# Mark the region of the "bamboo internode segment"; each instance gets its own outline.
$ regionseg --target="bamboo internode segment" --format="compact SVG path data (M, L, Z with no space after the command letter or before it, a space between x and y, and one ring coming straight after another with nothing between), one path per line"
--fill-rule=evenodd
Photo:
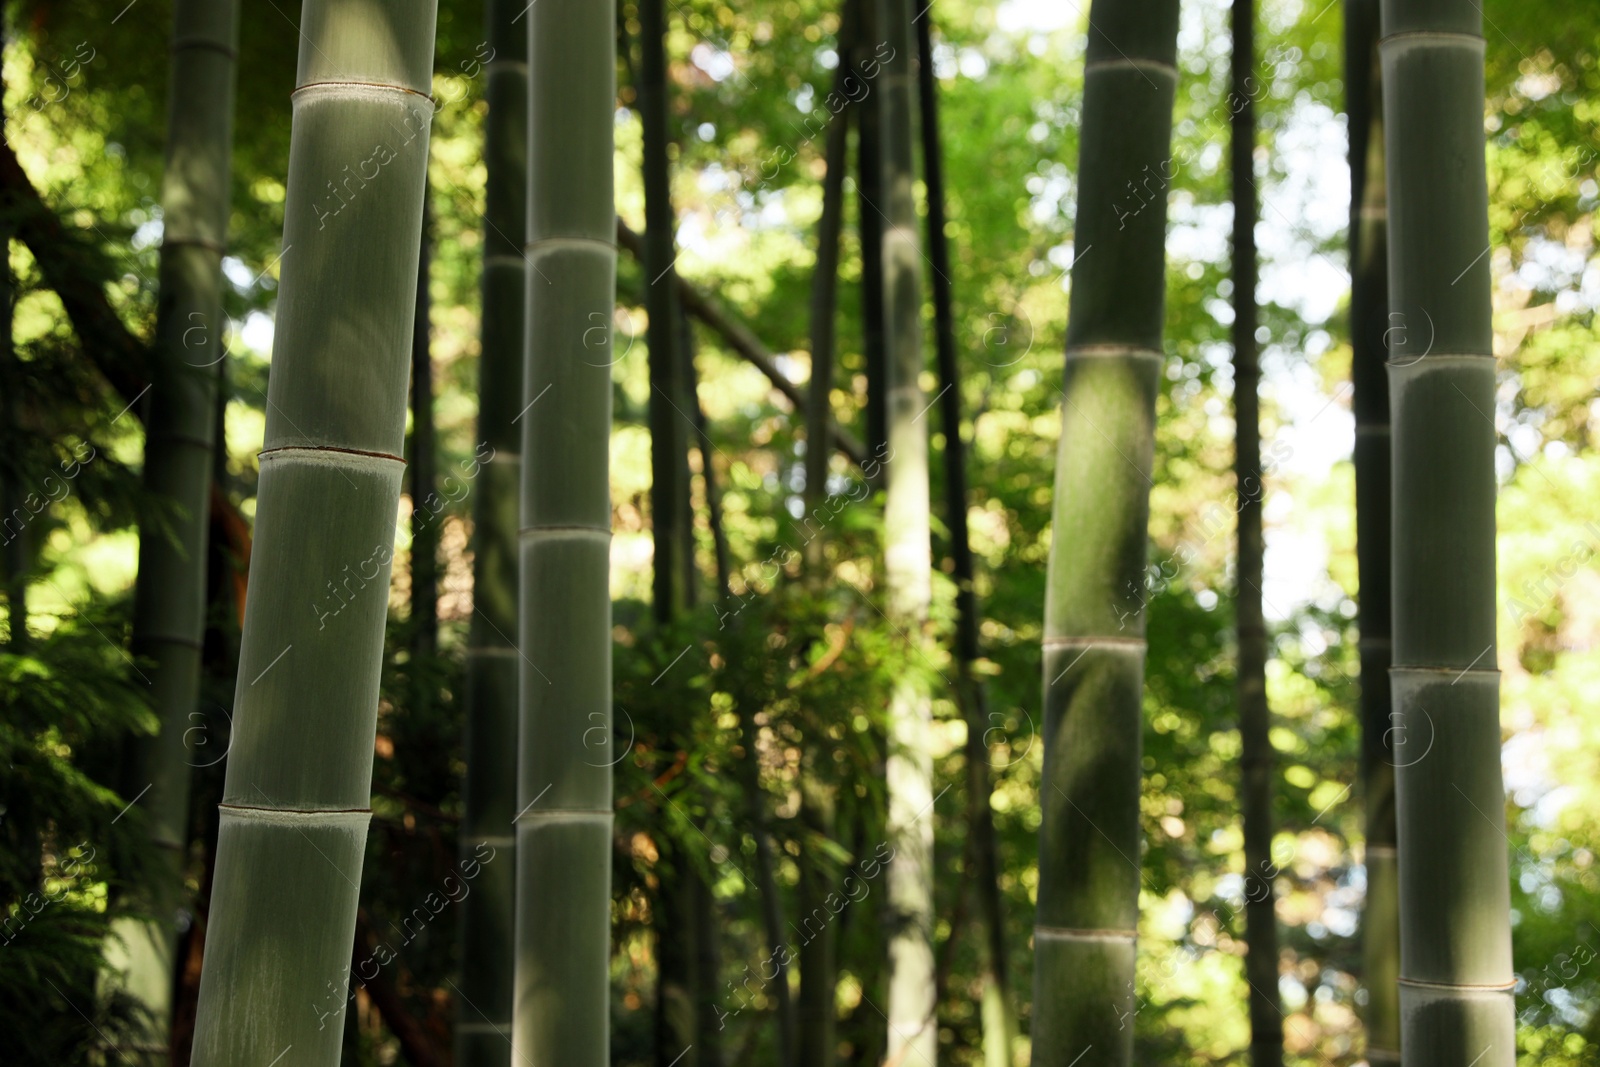
M297 1064L337 1065L364 846L395 520L404 465L394 458L402 451L428 142L434 18L434 0L399 0L379 8L352 0L309 0L302 11L299 86L317 89L295 93L279 300L251 571L193 1059L195 1065L229 1065L287 1055Z
M1034 1067L1122 1067L1132 1062L1134 939L1049 936L1048 930L1133 931L1138 921L1140 746L1144 650L1145 553L1164 304L1165 181L1161 167L1170 157L1178 3L1096 0L1091 8L1080 145L1080 178L1045 617L1043 763L1035 951L1033 1061ZM1129 197L1128 190L1148 179L1160 188L1148 201Z
M1393 432L1393 665L1390 676L1401 743L1395 750L1401 937L1399 997L1404 1061L1418 1067L1476 1062L1485 1067L1508 1067L1515 1062L1515 1027L1495 640L1495 367L1492 350L1484 142L1482 16L1473 0L1389 0L1383 7L1382 65L1389 216L1389 313L1404 332L1391 338L1388 374Z

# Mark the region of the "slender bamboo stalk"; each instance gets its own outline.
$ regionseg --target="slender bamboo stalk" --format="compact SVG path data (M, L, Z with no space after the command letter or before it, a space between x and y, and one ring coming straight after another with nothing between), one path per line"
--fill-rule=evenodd
M1391 333L1389 376L1392 428L1394 665L1390 673L1401 743L1395 748L1401 938L1400 1008L1404 1060L1411 1067L1475 1063L1482 1067L1508 1067L1516 1061L1512 963L1495 640L1495 389L1482 108L1484 97L1482 15L1474 0L1392 0L1383 4L1381 58L1389 215L1389 312L1404 338Z
M712 536L717 596L725 598L730 595L731 558L723 520L722 498L713 459L716 450L710 436L708 421L698 395L696 363L696 348L693 325L687 314L678 315L681 349L683 353L689 395L693 401L692 413L696 444L699 453L709 529Z
M436 450L433 408L434 388L431 356L429 275L430 265L431 214L425 192L411 352L411 387L412 429L410 447L411 535L410 605L414 652L429 654L437 647L438 552L439 538L434 509L437 502ZM417 700L426 698L419 690Z
M801 1067L831 1067L837 1060L838 929L829 919L828 897L836 892L837 881L821 850L802 844L797 898L800 921L799 961L801 982L799 994L799 1056L785 1058ZM816 764L832 750L821 743L808 746L800 784L801 802L798 816L805 835L832 842L836 826L837 790L818 776Z
M1094 0L1089 15L1077 214L1044 637L1044 744L1036 924L1032 1053L1034 1067L1125 1065L1132 1063L1135 941L1139 894L1141 703L1145 654L1143 592L1155 402L1163 353L1165 197L1139 208L1126 202L1128 186L1169 164L1178 1Z
M3 575L7 614L7 648L20 655L28 642L27 572L30 567L25 528L12 529L14 516L24 506L17 479L0 476L0 536L5 551L0 554L0 571ZM20 370L16 357L14 337L15 283L10 266L10 252L15 222L8 218L0 221L0 389L4 390L6 399L0 411L7 421L7 430L20 434L17 386ZM10 38L5 24L4 13L0 11L0 53ZM4 92L4 78L0 75L0 97Z
M0 537L5 548L0 563L3 574L7 613L7 648L20 655L28 643L27 577L29 558L25 527L13 528L15 515L25 506L17 479L0 475ZM14 335L14 280L11 274L9 256L12 231L9 224L0 224L0 385L6 395L3 411L9 432L20 435L19 408L17 388L20 370L15 354Z
M850 109L848 104L830 119L825 140L822 212L817 225L817 250L810 291L811 368L807 394L806 494L807 517L811 516L826 498L829 461L833 453L828 437L832 407L831 394L835 370L837 330L836 325L838 280ZM860 0L845 0L837 49L841 59L835 73L833 93L847 100L843 85L851 75L852 65L845 59L853 50ZM811 536L806 545L807 564L814 572L822 566L824 541L820 534Z
M955 651L967 731L965 750L967 769L969 854L982 934L981 962L983 1043L985 1067L1009 1067L1017 1023L1009 985L996 842L991 807L992 782L986 737L989 729L985 687L972 668L981 655L979 636L980 617L974 585L975 571L968 531L966 453L961 436L961 379L955 340L952 269L945 226L945 198L937 88L932 59L932 14L930 5L916 21L918 57L918 87L927 207L928 250L934 311L934 328L940 391L938 398L944 439L944 474L953 576L957 585Z
M1271 715L1266 690L1267 637L1263 609L1263 556L1262 508L1265 489L1261 467L1259 395L1260 366L1255 333L1259 319L1256 292L1258 269L1254 230L1259 216L1254 179L1255 120L1254 101L1254 0L1234 0L1231 9L1230 164L1233 208L1232 259L1234 319L1232 330L1236 437L1237 545L1236 627L1237 631L1237 695L1241 741L1241 793L1245 843L1247 952L1245 963L1251 1033L1251 1061L1254 1067L1280 1067L1283 1056L1283 1018L1278 990L1279 960L1275 905L1275 870L1271 854L1274 757L1270 735Z
M1349 251L1352 285L1350 309L1355 450L1357 552L1360 592L1360 651L1362 758L1367 886L1362 925L1363 983L1368 997L1364 1015L1367 1061L1377 1067L1400 1063L1399 974L1399 922L1393 764L1385 740L1391 725L1389 669L1391 664L1390 471L1389 394L1385 368L1387 316L1386 207L1379 66L1376 61L1379 26L1378 0L1347 0L1345 26L1347 111L1350 133L1351 209Z
M378 7L356 0L308 0L302 11L279 302L252 562L193 1061L199 1067L292 1058L299 1065L337 1064L366 830L389 575L401 478L408 368L429 136L435 1L400 0Z
M205 581L215 402L226 328L222 310L221 271L229 216L233 107L239 12L237 1L180 0L174 11L166 167L162 191L164 231L159 270L160 299L149 396L144 477L151 511L141 524L131 647L143 660L160 729L154 737L135 739L129 747L124 786L127 796L141 798L152 842L162 856L150 882L134 892L140 908L155 919L118 919L108 954L123 986L147 1011L149 1028L139 1053L153 1062L165 1062L169 1045L178 935L174 922L184 896L182 875L188 837L190 765L187 740L198 700L205 615Z
M914 132L917 59L910 0L877 0L879 38L887 47L878 91L882 201L866 207L883 219L884 380L887 408L885 546L889 617L906 637L910 657L923 654L931 597L931 563L927 404L919 378L923 369L920 279L922 267L914 192ZM886 770L889 802L887 833L894 855L885 877L890 918L887 1056L890 1061L934 1065L938 1051L933 950L933 789L929 739L932 706L925 682L914 672L904 678L891 698L889 751Z
M474 610L466 653L466 777L460 847L463 862L489 852L500 857L484 866L474 892L461 901L462 971L455 1039L457 1067L506 1067L510 1062L513 974L514 819L517 807L518 621L518 544L522 430L516 422L522 406L527 272L520 244L527 227L528 35L514 21L524 5L514 0L491 0L487 6L487 42L492 52L486 67L485 159L487 167L479 376L478 469L474 503Z
M756 852L756 878L769 962L775 971L770 983L776 1007L779 1044L777 1063L782 1067L791 1067L799 1043L795 1027L795 1016L789 992L789 955L782 917L782 902L779 894L766 797L761 785L759 763L757 756L757 731L752 708L740 708L740 741L744 754L738 765L738 772L748 808ZM739 625L736 617L732 625Z
M810 292L811 367L807 399L805 552L808 584L818 594L825 588L825 502L832 449L827 435L832 418L832 389L835 372L837 293L851 107L847 104L830 118L825 139L822 211L817 226L817 251ZM816 775L815 764L829 749L826 739L818 738L821 747L809 750L802 768L800 820L804 831L799 859L798 909L806 931L799 948L800 975L797 1062L803 1067L828 1067L837 1059L838 930L833 922L807 923L812 915L826 914L825 899L830 891L831 866L813 840L833 840L837 790ZM858 35L861 0L844 0L836 48L841 60L835 71L832 95L845 100L853 66L850 60Z
M22 528L13 531L11 519L24 504L16 480L0 475L0 535L5 549L0 556L7 610L7 647L14 653L21 653L28 640L27 582L28 554ZM7 420L7 429L19 434L17 391L18 368L15 354L14 325L15 284L10 269L10 250L14 224L10 219L0 220L0 385L7 398L0 412ZM0 12L0 54L8 39L3 12ZM4 92L4 78L0 75L0 97Z
M693 422L684 409L691 401L679 320L683 313L677 290L674 213L670 189L665 0L643 0L638 6L640 29L638 104L643 137L642 163L646 216L644 240L650 385L651 487L654 616L659 623L669 623L697 600L698 574L695 558L686 438ZM663 1067L682 1058L683 1067L714 1063L717 1057L715 954L704 947L714 935L714 899L687 851L679 847L677 862L663 865L656 925L658 974L657 1062ZM678 1010L679 994L689 1001L686 1010Z
M882 110L881 88L874 86L859 109L857 165L857 220L861 260L863 347L867 385L865 417L865 449L876 457L888 454L886 370L883 244L885 228L881 138ZM859 68L875 58L875 44L883 40L881 0L861 0L860 35L854 61Z
M643 264L647 278L645 301L649 320L647 333L651 392L649 403L652 483L653 605L657 622L670 621L688 597L683 561L688 549L682 532L687 498L686 437L680 398L683 394L677 318L680 314L675 269L675 219L670 196L668 111L664 0L641 0L638 6L640 25L640 61L637 99L642 131L642 163L646 218Z
M616 88L615 5L608 0L546 0L527 9L530 81L527 347L522 454L538 458L523 467L521 554L521 659L517 840L516 968L512 1062L597 1067L609 1065L609 997L612 782L609 444L616 218L613 197L613 118Z

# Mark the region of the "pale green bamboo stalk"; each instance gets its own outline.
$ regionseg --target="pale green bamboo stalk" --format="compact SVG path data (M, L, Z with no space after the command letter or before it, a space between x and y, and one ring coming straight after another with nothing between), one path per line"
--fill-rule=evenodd
M455 1034L455 1054L458 1067L508 1067L513 983L514 817L516 813L518 652L518 550L521 428L515 421L522 406L526 284L527 273L520 245L526 232L527 180L527 34L514 20L525 4L512 0L490 0L487 6L487 42L492 52L486 67L485 159L487 171L479 376L478 469L474 501L474 611L466 653L466 777L460 847L463 861L492 852L497 858L484 866L474 892L462 900L462 973Z
M239 13L237 0L179 0L174 11L166 164L162 190L163 221L156 342L153 351L143 479L149 508L141 522L131 647L149 684L160 732L130 742L123 793L138 799L160 859L146 885L136 888L127 904L150 917L115 920L107 954L117 981L149 1014L139 1055L157 1063L167 1060L178 933L174 923L184 898L182 871L188 837L190 768L187 738L197 707L205 616L206 553L216 390L225 341L220 270L228 229L234 92Z
M906 656L926 655L926 632L932 595L927 403L919 378L923 369L921 279L922 264L913 183L917 55L910 0L870 0L877 5L879 37L888 50L877 90L881 139L878 143L883 202L866 208L883 214L882 260L888 451L886 459L885 547L889 616L907 641ZM887 834L894 853L886 878L890 914L887 1055L889 1063L935 1064L938 1052L933 951L933 808L930 695L919 674L910 673L898 684L891 699L889 753L887 763L888 811Z
M302 9L279 297L250 579L193 1060L197 1067L285 1061L314 1067L338 1063L366 829L389 577L402 472L408 373L429 136L435 0L396 0L379 8L359 0L309 0Z
M1145 656L1144 575L1158 377L1163 361L1165 195L1146 203L1128 194L1129 185L1169 175L1178 1L1095 0L1090 10L1080 147L1079 187L1044 632L1044 740L1031 1058L1035 1067L1125 1067L1132 1062L1135 945L1140 875L1141 702Z
M530 69L527 347L522 425L524 455L521 548L521 641L513 1062L582 1067L609 1065L610 890L612 814L609 454L612 342L616 258L612 152L615 99L615 6L608 0L545 0L527 9Z
M1482 16L1475 0L1386 0L1380 41L1389 211L1389 313L1404 335L1390 334L1389 376L1393 454L1394 665L1390 674L1402 743L1395 747L1401 934L1401 1045L1407 1067L1509 1067L1516 1062L1514 1004L1495 639L1495 391L1483 113L1484 91Z
M1351 208L1349 256L1352 285L1350 306L1355 447L1357 555L1359 572L1362 769L1365 817L1366 898L1362 914L1363 985L1368 996L1363 1018L1367 1039L1365 1056L1374 1067L1400 1064L1398 872L1397 868L1393 764L1385 740L1392 724L1389 673L1391 663L1390 472L1389 392L1385 367L1387 318L1386 205L1382 136L1381 89L1377 60L1379 19L1378 0L1347 0L1345 24L1347 111L1350 132Z

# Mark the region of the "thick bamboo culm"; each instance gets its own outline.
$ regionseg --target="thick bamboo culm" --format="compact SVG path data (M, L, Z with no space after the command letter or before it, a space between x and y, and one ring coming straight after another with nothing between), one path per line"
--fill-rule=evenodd
M485 158L487 174L479 377L478 468L473 502L474 608L466 652L466 777L460 843L462 863L488 858L473 893L461 901L461 994L457 1006L455 1051L458 1067L507 1067L510 1061L513 973L514 818L517 810L518 564L521 427L515 422L522 407L526 284L522 244L526 229L528 77L526 32L513 21L524 5L513 0L491 0L487 5L487 32Z
M1389 357L1393 495L1393 666L1390 672L1398 735L1394 750L1399 861L1401 1046L1407 1067L1509 1067L1516 1062L1514 1006L1496 650L1495 515L1495 392L1485 155L1482 13L1474 0L1384 0L1380 43L1388 197Z
M131 650L145 664L139 673L149 684L160 732L131 740L122 791L138 801L161 859L150 883L134 891L151 920L116 920L107 956L120 984L148 1013L148 1030L137 1055L166 1063L178 934L173 922L182 902L182 871L188 838L191 756L188 742L198 704L205 611L206 553L217 384L225 349L221 264L227 239L239 8L237 1L178 0L174 12L166 165L162 187L163 235L159 269L159 300L146 433L144 483L153 498L140 531Z
M390 569L401 480L409 366L429 137L435 0L400 0L378 7L355 0L309 0L302 9L279 299L249 587L192 1062L199 1067L222 1067L283 1057L314 1067L338 1064L366 830Z
M1356 424L1354 454L1359 602L1363 805L1367 888L1362 914L1362 982L1368 999L1363 1014L1367 1061L1375 1067L1393 1067L1400 1063L1399 976L1399 926L1393 759L1385 740L1392 726L1389 672L1391 663L1390 470L1391 459L1385 333L1387 328L1386 195L1383 162L1381 87L1377 59L1379 0L1347 0L1345 11L1346 87L1350 137L1351 205L1349 253L1351 280L1352 406Z
M1095 0L1091 8L1080 142L1080 176L1044 634L1044 745L1036 921L1032 1053L1034 1067L1125 1067L1132 1062L1135 945L1140 879L1139 813L1144 636L1144 580L1156 397L1163 354L1165 195L1141 207L1127 201L1129 184L1169 174L1178 10L1177 1Z
M529 119L526 337L520 554L520 687L513 1061L576 1067L609 1065L609 986L612 844L612 746L609 457L616 217L613 199L613 119L615 104L615 5L607 0L544 0L528 9Z

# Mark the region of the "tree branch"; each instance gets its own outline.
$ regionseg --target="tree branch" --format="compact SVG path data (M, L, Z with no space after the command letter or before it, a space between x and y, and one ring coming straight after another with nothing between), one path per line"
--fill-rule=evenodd
M773 354L749 328L735 319L714 300L680 277L678 283L679 298L686 312L696 318L721 337L734 352L759 369L788 400L797 415L804 416L807 406L803 393L777 366ZM867 457L863 446L846 430L830 417L829 428L837 447L860 467ZM618 244L642 262L643 249L642 238L618 217L617 223Z
M47 286L58 294L86 355L126 403L131 405L149 387L148 347L127 329L110 302L100 281L111 273L102 255L63 225L59 216L40 197L9 144L0 143L0 207L15 225L15 234L31 250Z

